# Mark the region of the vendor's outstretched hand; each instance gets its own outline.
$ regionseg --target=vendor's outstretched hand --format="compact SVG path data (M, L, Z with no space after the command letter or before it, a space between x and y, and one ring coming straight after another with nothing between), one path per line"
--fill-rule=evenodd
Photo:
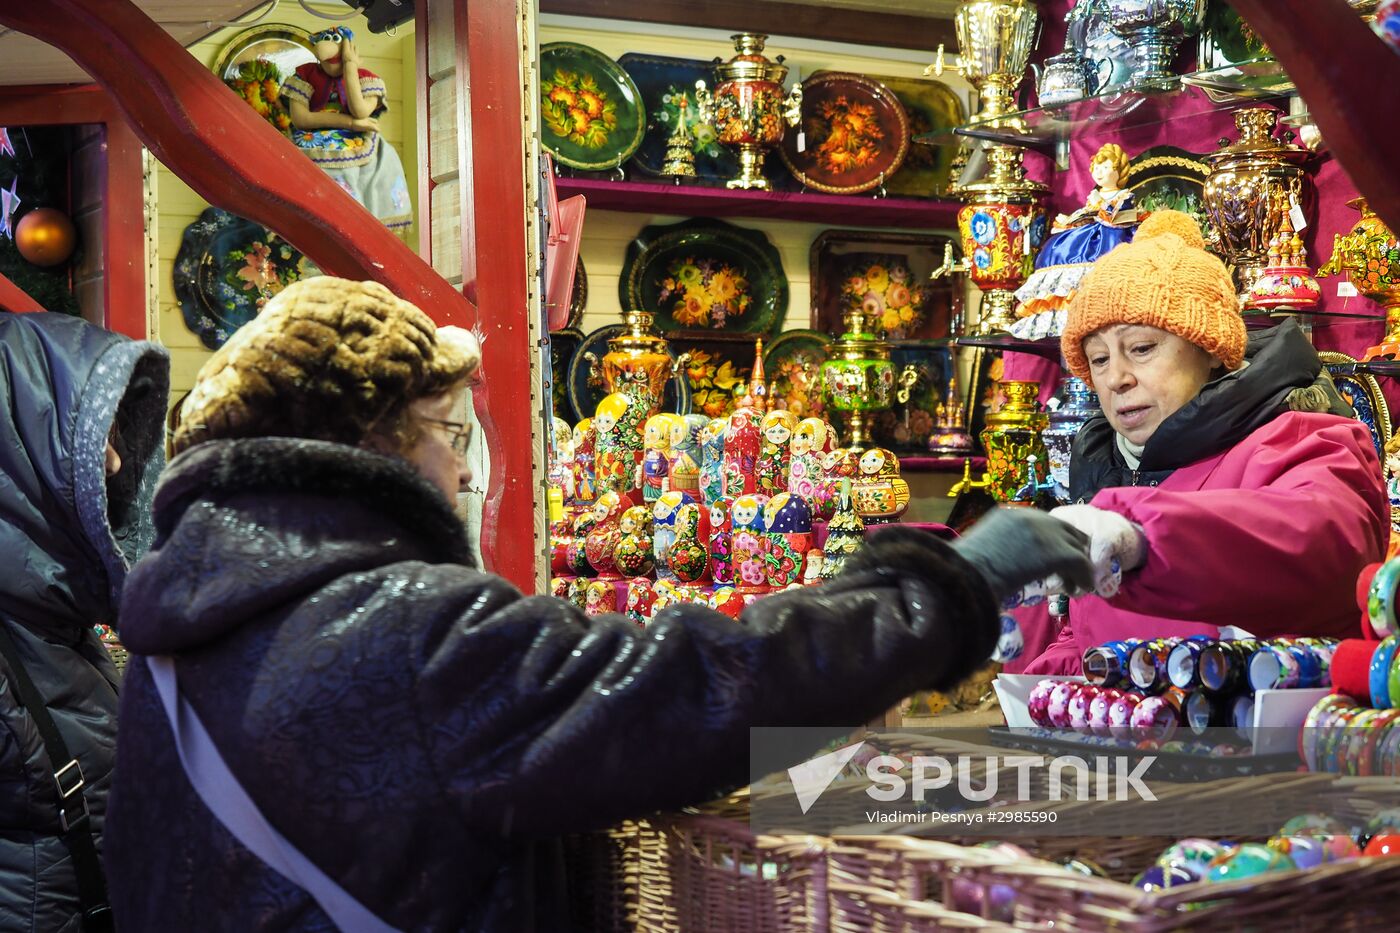
M1049 515L1083 532L1090 539L1089 556L1094 566L1095 590L1102 597L1109 598L1116 594L1121 580L1121 574L1114 571L1113 564L1116 559L1122 573L1141 566L1146 561L1147 549L1146 539L1141 527L1114 512L1084 504L1077 504L1054 509Z
M1056 574L1064 581L1070 592L1091 592L1095 582L1094 568L1089 559L1089 538L1064 522L1057 521L1048 514L1032 508L998 508L979 520L969 533L952 544L958 552L980 571L1000 600L1014 593L1027 584Z

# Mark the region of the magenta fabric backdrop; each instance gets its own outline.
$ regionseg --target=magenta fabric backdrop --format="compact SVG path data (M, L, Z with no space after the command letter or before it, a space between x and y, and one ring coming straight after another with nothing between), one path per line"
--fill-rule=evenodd
M1051 211L1068 212L1082 205L1094 184L1088 173L1089 158L1105 143L1117 142L1131 157L1157 145L1171 145L1204 155L1215 151L1221 138L1237 139L1231 111L1203 112L1205 104L1187 101L1178 108L1178 121L1121 133L1107 132L1073 140L1069 171L1057 172L1051 160L1035 153L1026 157L1030 175L1052 186ZM1317 193L1305 235L1310 265L1315 269L1331 257L1334 235L1349 232L1359 214L1346 203L1359 195L1355 186L1341 166L1325 150L1318 154L1311 170ZM1385 330L1380 322L1362 321L1315 326L1314 343L1320 349L1336 350L1360 358L1366 348L1377 343ZM1041 401L1051 397L1060 372L1056 365L1027 354L1007 353L1004 378L1041 381ZM1063 17L1073 5L1072 0L1044 0L1039 4L1045 31L1033 59L1039 61L1063 49L1066 30ZM1339 298L1336 294L1338 278L1320 279L1324 294L1322 310L1380 314L1382 309L1367 298ZM1392 409L1400 402L1400 382L1392 379L1379 380ZM1186 41L1178 62L1179 69L1189 70L1194 62L1195 40ZM1025 85L1028 100L1034 100L1033 81Z

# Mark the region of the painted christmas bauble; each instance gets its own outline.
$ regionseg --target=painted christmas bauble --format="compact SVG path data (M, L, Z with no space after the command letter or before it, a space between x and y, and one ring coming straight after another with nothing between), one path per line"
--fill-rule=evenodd
M1202 879L1199 874L1194 873L1181 864L1160 865L1156 864L1148 868L1133 879L1132 885L1144 891L1163 890L1196 882Z
M1049 709L1051 694L1059 682L1047 679L1039 682L1032 690L1028 698L1028 713L1035 724L1042 726L1050 726Z
M1070 702L1079 689L1079 684L1060 683L1051 691L1048 708L1048 716L1051 726L1058 728L1070 728L1071 720L1069 710Z
M51 267L61 265L71 257L77 245L77 233L72 221L62 212L52 208L37 208L23 215L14 228L13 235L14 242L20 254L27 261L40 267Z
M1324 840L1320 837L1298 836L1275 836L1266 843L1270 848L1291 858L1297 868L1304 869L1313 868L1332 860Z
M1368 842L1363 854L1367 856L1400 856L1400 834L1384 834L1375 836Z
M1264 873L1290 870L1296 867L1289 857L1262 844L1246 843L1219 856L1210 863L1206 877L1211 883L1223 883L1257 876Z
M1215 859L1231 849L1232 845L1219 841L1201 838L1187 838L1168 847L1157 860L1158 865L1180 864L1199 877L1204 875L1210 863Z

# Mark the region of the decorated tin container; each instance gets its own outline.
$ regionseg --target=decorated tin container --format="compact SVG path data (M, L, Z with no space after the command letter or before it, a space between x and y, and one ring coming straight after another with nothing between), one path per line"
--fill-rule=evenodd
M707 504L715 501L724 495L724 440L728 422L724 419L712 419L703 428L700 435L701 454L699 483L701 499Z
M755 494L736 497L731 510L733 543L732 559L735 587L741 594L766 592L768 588L766 564L768 552L764 508L768 500L767 496Z
M791 453L788 445L799 422L795 414L786 410L774 410L764 415L761 426L762 437L757 468L757 487L759 492L771 496L787 491L789 478L788 469Z
M736 409L729 417L724 437L723 460L723 494L732 497L751 495L758 491L757 478L757 468L761 447L761 425L759 413L753 409L741 407Z
M728 497L720 496L711 501L708 506L710 514L709 558L711 575L716 586L728 586L734 583L734 571L732 559L733 541L733 528L732 509L734 500Z
M803 497L781 491L764 505L764 523L768 543L767 568L767 584L780 589L801 580L804 558L813 541L813 517L811 507Z

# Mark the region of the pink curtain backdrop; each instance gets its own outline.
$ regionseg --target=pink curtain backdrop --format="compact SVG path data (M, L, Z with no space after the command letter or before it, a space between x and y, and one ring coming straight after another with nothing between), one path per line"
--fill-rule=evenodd
M1069 171L1057 171L1052 160L1038 154L1027 154L1028 174L1051 186L1051 212L1068 212L1082 205L1094 185L1087 168L1091 157L1104 143L1117 142L1132 157L1154 146L1170 145L1203 155L1218 150L1221 138L1237 139L1232 111L1209 112L1207 103L1194 99L1176 104L1176 121L1120 133L1109 131L1072 140ZM1342 167L1327 153L1325 149L1317 154L1310 170L1316 196L1308 211L1309 226L1304 233L1310 265L1314 270L1330 258L1334 235L1349 232L1359 214L1346 203L1359 195L1357 189ZM1318 349L1339 351L1359 358L1368 347L1377 343L1385 330L1380 322L1359 321L1316 325L1313 338ZM1005 378L1041 381L1041 401L1050 398L1060 375L1058 365L1020 352L1005 354ZM1073 5L1072 0L1043 0L1039 4L1045 30L1032 60L1039 62L1063 49L1066 31L1064 16ZM1320 279L1324 294L1322 310L1380 314L1380 307L1365 297L1339 298L1336 293L1339 277ZM1194 66L1195 40L1185 41L1178 59L1178 69L1189 72ZM1392 409L1400 402L1400 380L1380 379L1381 386ZM1034 103L1033 80L1023 86L1024 101ZM1244 106L1267 106L1251 102Z

